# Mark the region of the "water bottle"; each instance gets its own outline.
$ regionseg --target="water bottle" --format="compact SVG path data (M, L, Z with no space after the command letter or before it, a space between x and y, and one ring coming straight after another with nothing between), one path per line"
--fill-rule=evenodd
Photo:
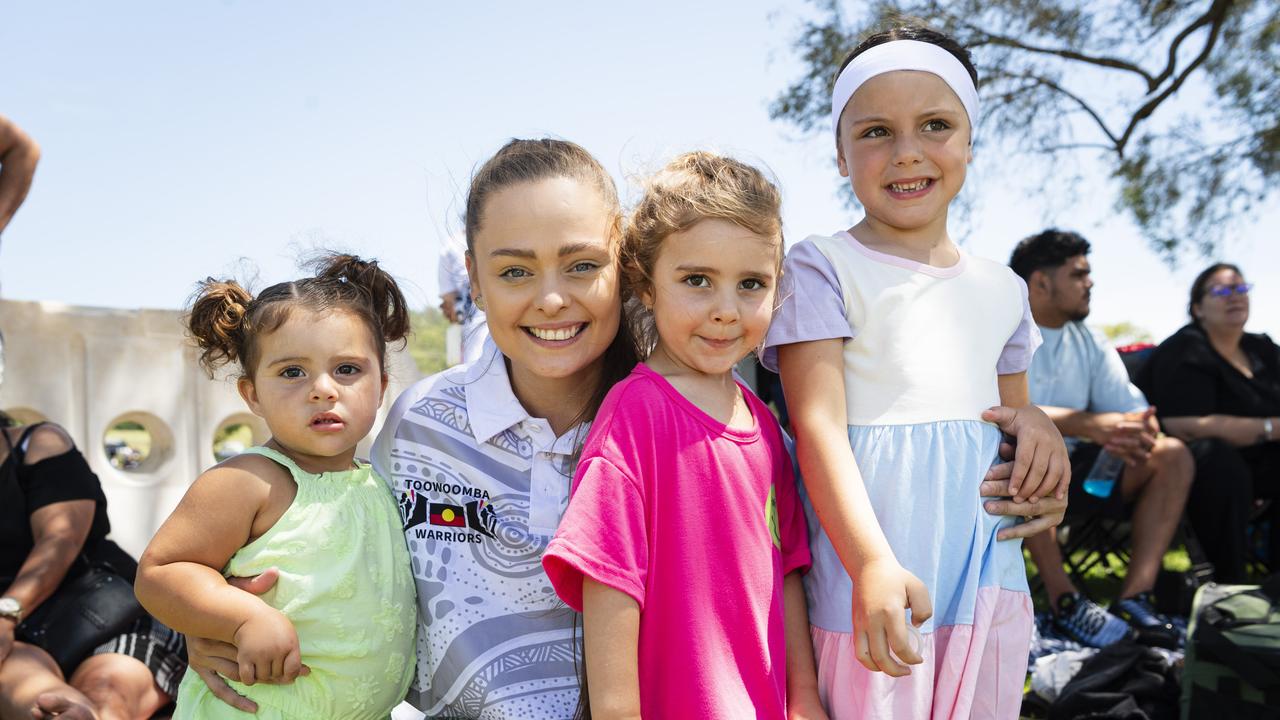
M1107 498L1112 494L1116 480L1119 476L1124 466L1124 460L1102 449L1098 455L1083 483L1083 488L1085 492L1100 498Z

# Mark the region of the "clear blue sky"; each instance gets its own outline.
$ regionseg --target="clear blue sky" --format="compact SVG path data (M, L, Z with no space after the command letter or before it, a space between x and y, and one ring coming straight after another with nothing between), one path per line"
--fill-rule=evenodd
M0 263L3 297L111 307L181 307L197 279L256 268L265 282L292 277L298 253L323 245L375 256L406 282L415 305L434 303L439 238L458 229L460 205L471 170L511 136L552 134L579 142L601 158L630 195L631 179L685 148L709 147L769 166L783 186L788 239L846 227L853 217L838 201L833 156L826 138L797 139L794 129L768 120L767 103L798 71L788 47L806 3L780 1L600 3L271 2L50 2L19 0L6 3L0 30L0 110L37 138L45 152L31 196L2 238ZM1161 338L1183 323L1186 289L1202 262L1194 257L1172 273L1149 252L1128 221L1114 212L1103 176L1071 206L1024 194L1014 164L972 175L964 192L981 200L965 244L972 252L1005 260L1015 240L1052 223L1079 230L1095 242L1094 322L1132 321ZM1243 226L1226 251L1258 286L1250 330L1280 333L1280 259L1274 231L1280 212Z

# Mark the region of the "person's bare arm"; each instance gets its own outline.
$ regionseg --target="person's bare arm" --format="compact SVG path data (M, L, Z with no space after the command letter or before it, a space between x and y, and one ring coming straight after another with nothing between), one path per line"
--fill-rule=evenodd
M29 190L40 155L40 150L35 141L7 118L0 116L0 235L2 233L26 197Z
M1052 420L1064 437L1075 437L1101 445L1105 443L1111 432L1124 418L1123 413L1097 413L1070 408L1040 405L1041 410Z
M75 559L81 551L91 528L95 507L94 500L82 499L54 503L37 509L30 517L33 547L10 586L0 589L0 594L15 598L21 603L24 616L28 616L52 594L65 577ZM33 431L29 437L23 460L28 466L72 450L74 446L61 428L53 425L44 425Z
M583 592L584 657L588 680L587 684L592 718L603 720L640 720L641 714L638 661L639 607L633 597L584 576Z
M186 641L189 666L220 701L248 713L257 713L258 707L255 702L232 689L226 680L241 681L238 660L238 649L232 644L188 634ZM263 594L272 588L278 579L278 571L272 567L259 575L245 578L227 577L228 584L243 591L257 595ZM263 682L279 684L293 683L294 678L287 676L277 679L259 680ZM298 675L310 675L310 668L303 664Z
M75 559L79 555L91 528L95 504L93 500L73 500L49 504L35 511L30 517L34 545L11 585L0 594L14 598L21 602L23 615L28 616L50 597L65 577Z
M177 507L156 533L140 560L135 590L140 601L153 616L178 631L231 643L236 631L248 616L256 612L261 601L229 587L219 570L250 537L253 521L265 501L266 491L262 479L242 469L223 465L207 470L193 484Z
M800 571L793 571L784 578L783 594L786 634L786 672L788 720L828 720L821 703L818 690L815 662L806 600Z
M1204 416L1170 417L1162 419L1163 427L1172 435L1186 441L1215 438L1223 440L1234 446L1245 447L1263 442L1280 440L1280 417L1271 417L1272 432L1269 438L1265 433L1266 419L1259 417L1247 417L1216 414Z
M989 409L982 414L983 419L997 424L1002 431L1016 438L1014 466L1012 470L1011 487L1015 501L1036 500L1045 495L1065 497L1070 478L1070 465L1062 436L1058 429L1044 412L1030 403L1026 372L998 375L998 388L1002 406Z
M1064 437L1077 437L1099 445L1130 463L1145 462L1154 446L1158 429L1153 426L1154 409L1150 408L1143 411L1127 413L1113 412L1096 413L1068 408L1040 405L1041 410L1054 422Z
M911 673L907 665L923 662L919 654L911 647L903 609L911 608L913 623L922 623L933 614L926 586L898 563L875 516L848 440L843 371L843 339L831 339L783 345L778 348L779 368L796 437L796 453L811 502L844 567L854 579L853 618L856 654L863 666L897 677ZM895 661L894 654L907 664Z
M14 580L7 589L0 589L0 595L16 599L21 604L23 616L28 616L50 597L65 577L71 565L81 550L91 527L94 511L94 500L73 500L54 503L40 508L31 514L30 521L34 544ZM12 649L17 625L10 618L0 619L0 665L6 660Z
M219 570L250 539L257 514L267 505L271 484L246 467L261 460L252 456L243 460L237 458L204 472L195 482L174 511L157 532L141 558L135 588L138 599L153 616L180 632L236 645L238 650L240 679L246 683L297 676L301 665L296 633L286 617L257 597L230 586Z

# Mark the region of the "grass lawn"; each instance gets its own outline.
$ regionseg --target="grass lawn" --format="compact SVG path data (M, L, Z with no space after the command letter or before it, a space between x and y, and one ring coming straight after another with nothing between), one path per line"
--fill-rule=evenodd
M1109 554L1103 562L1097 564L1085 573L1083 578L1074 578L1086 595L1098 601L1105 603L1116 597L1126 574L1126 565L1118 558ZM1185 572L1191 568L1191 562L1185 547L1178 545L1165 553L1162 565L1167 572ZM1035 588L1037 573L1036 568L1028 553L1024 550L1024 561L1029 582ZM1046 598L1042 589L1038 592L1032 594L1037 612L1048 609ZM1080 550L1072 556L1073 564L1085 559L1088 551Z

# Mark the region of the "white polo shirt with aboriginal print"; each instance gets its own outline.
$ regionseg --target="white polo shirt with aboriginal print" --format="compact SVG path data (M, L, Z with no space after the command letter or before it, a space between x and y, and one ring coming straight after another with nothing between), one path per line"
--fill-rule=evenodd
M579 697L575 659L575 614L559 600L542 569L541 558L569 501L574 447L585 426L556 438L546 420L530 417L512 392L504 359L489 339L475 363L450 369L414 384L396 400L373 447L372 464L397 496L417 588L419 612L417 680L409 700L430 718L479 718L498 720L572 718Z

